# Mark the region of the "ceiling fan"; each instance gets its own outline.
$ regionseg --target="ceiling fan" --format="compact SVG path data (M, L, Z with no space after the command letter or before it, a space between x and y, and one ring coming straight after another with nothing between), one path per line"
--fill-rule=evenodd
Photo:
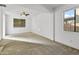
M22 11L20 15L23 16L21 15L27 16L31 14L29 14L24 11L23 12Z

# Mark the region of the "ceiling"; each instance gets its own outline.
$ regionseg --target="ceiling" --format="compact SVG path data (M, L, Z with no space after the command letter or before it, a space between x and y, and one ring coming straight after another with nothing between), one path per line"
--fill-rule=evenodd
M21 7L25 7L28 8L26 7L30 8L28 7L33 8L38 8L39 6L39 5L48 9L50 9L58 7L62 5L63 4L7 4L7 7L11 9L16 8L14 7L18 6L18 8Z
M62 6L64 4L42 4L42 6L43 6L50 11L52 11L53 8L56 8Z
M44 6L54 8L58 7L64 4L41 4Z
M51 11L53 10L51 9L61 6L61 4L8 4L5 6L7 6L5 10L11 12L15 13L15 12L19 13L22 9L26 9L26 11L29 11L30 9L30 12L33 10L41 12L47 12L44 10Z

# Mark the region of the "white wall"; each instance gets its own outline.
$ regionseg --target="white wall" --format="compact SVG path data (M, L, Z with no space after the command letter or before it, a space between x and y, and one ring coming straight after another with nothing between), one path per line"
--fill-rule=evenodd
M53 40L53 12L47 11L45 12L43 12L37 15L32 18L32 31L38 34L48 38L52 40Z
M12 34L24 32L30 32L28 31L34 32L41 35L53 40L53 11L51 7L51 9L47 9L47 8L41 5L9 5L9 7L8 5L6 9L8 12L6 18L7 22L6 20L6 30L5 30L7 34ZM25 18L26 20L26 27L24 28L14 28L13 25L13 18ZM19 11L23 10L21 9L26 9L30 15L27 17L23 17L19 16Z
M79 5L63 5L63 6L56 9L55 14L55 41L59 42L72 47L79 49L79 33L75 32L68 32L64 31L64 27L63 29L64 25L63 22L64 24L63 14L64 16L63 12L68 9L72 8L79 7Z
M2 6L0 6L0 41L2 39L3 35L3 17L4 9L3 11L4 7Z
M20 16L16 14L10 13L8 15L7 13L6 20L6 31L5 29L7 35L8 34L13 34L20 33L27 32L31 31L31 20L28 16L27 18L25 17ZM26 21L25 27L13 27L13 20L14 18L23 19L27 20Z

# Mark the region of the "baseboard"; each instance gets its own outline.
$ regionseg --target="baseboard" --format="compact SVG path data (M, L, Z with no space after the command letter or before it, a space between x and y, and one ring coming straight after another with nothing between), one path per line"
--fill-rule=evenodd
M15 33L11 33L5 35L12 35L24 33L31 32L29 31L24 31L26 32L22 32L16 33L18 32Z
M19 37L21 38L18 37L6 36L2 38L5 39L16 40L20 41L31 42L42 44L45 44L37 41L33 41L28 39L27 41L26 38L21 37L23 38ZM44 36L38 33L32 32L26 32L27 33L33 33L40 36L50 40L54 41L52 40L53 38L52 39L50 38ZM20 32L19 34L21 34ZM24 32L24 33L25 33L25 32Z
M30 32L38 35L39 35L48 39L53 40L53 36L52 39L50 36L50 38L39 33L35 32Z
M26 42L39 44L46 45L50 45L45 43L44 42L33 40L29 40L29 38L26 38L28 39L21 37L23 38L19 37L13 37L7 36L1 39L13 40Z
M67 44L65 44L55 40L54 42L56 42L62 45L69 47L73 49L79 50L79 49L71 46Z

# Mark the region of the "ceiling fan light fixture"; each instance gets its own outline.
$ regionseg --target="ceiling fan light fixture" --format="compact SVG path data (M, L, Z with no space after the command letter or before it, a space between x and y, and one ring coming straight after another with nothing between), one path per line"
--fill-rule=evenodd
M22 11L20 15L22 16L23 15L27 16L31 14L25 13L23 10L23 13Z

